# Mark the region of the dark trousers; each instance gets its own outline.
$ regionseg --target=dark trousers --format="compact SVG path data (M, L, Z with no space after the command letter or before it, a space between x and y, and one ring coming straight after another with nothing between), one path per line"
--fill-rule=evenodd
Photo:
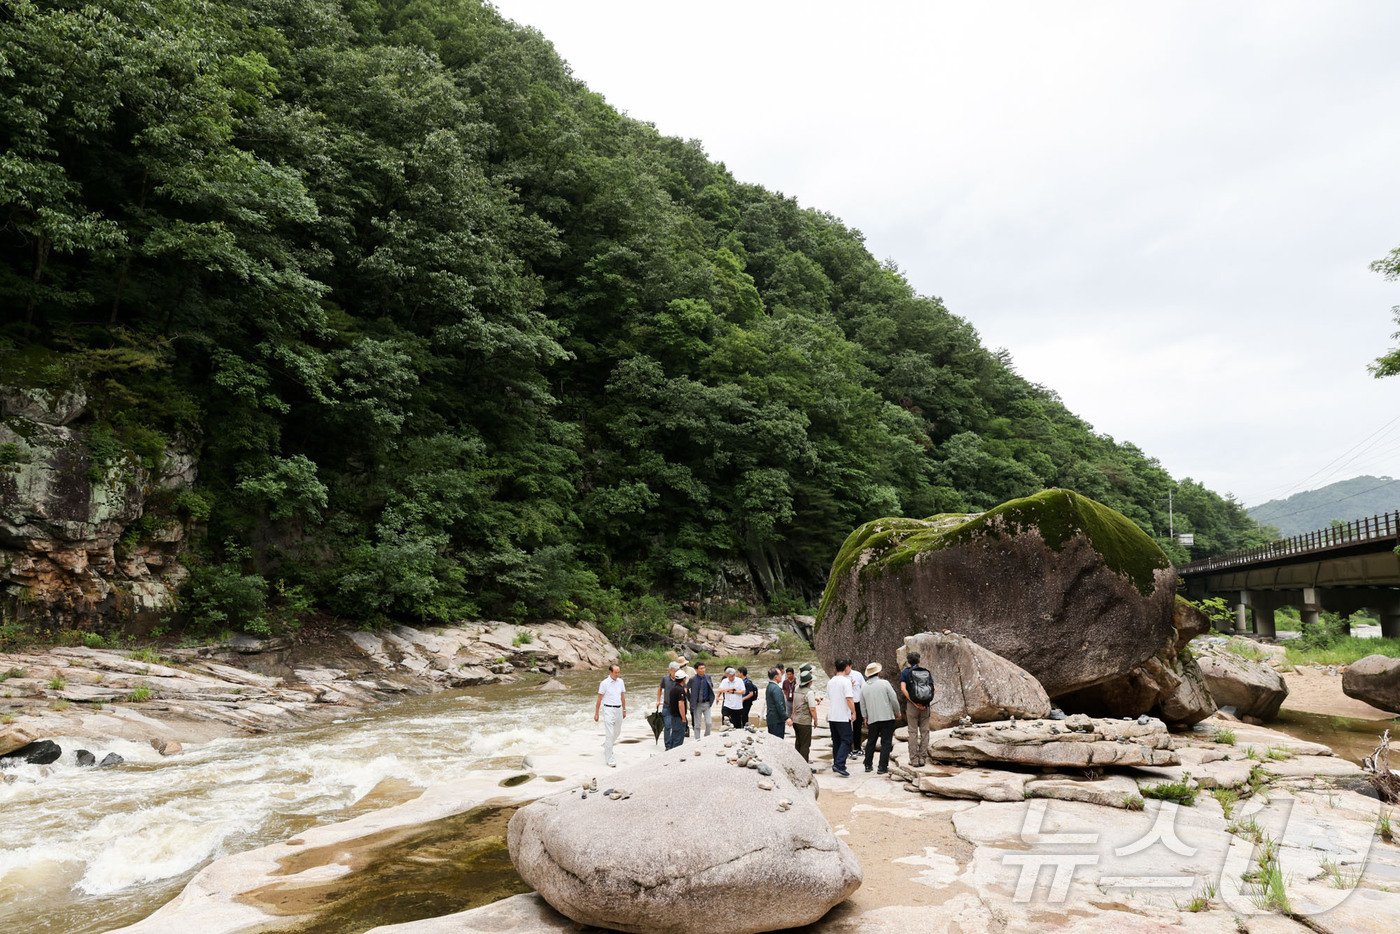
M785 721L781 719L769 717L766 720L767 731L771 734L779 738L785 738Z
M686 734L686 721L684 717L672 715L668 713L665 723L664 736L664 745L667 750L682 745Z
M862 727L864 723L863 709L861 703L855 703L854 716L851 725L852 730L851 749L858 754L862 748Z
M833 770L842 773L846 772L846 760L851 750L851 741L852 731L850 722L828 722L833 746Z
M743 716L744 714L742 708L723 708L722 712L724 719L728 721L734 728L741 728L744 724Z
M794 723L793 727L795 735L795 747L797 752L805 761L809 761L811 743L813 732L813 726L809 724Z
M750 713L753 703L751 700L742 707L741 718L739 726L746 727L749 725Z
M887 772L892 750L896 725L896 720L891 720L867 723L867 730L868 734L865 749L864 765L867 771L871 770L878 741L880 754L879 767L879 772Z

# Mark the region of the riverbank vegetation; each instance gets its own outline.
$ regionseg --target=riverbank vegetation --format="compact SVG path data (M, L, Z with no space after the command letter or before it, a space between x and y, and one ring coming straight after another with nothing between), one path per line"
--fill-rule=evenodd
M129 455L154 468L175 447L197 452L199 484L132 529L132 547L172 518L201 528L179 616L185 626L281 631L313 615L361 625L468 618L596 618L620 642L641 642L666 630L667 611L684 600L696 613L735 593L784 610L811 604L844 537L876 516L975 511L1049 487L1069 487L1123 512L1182 561L1189 556L1166 536L1170 492L1178 531L1193 531L1198 553L1222 552L1268 539L1236 502L1168 471L1133 445L1097 434L1050 390L1018 376L1008 352L984 348L973 326L870 254L860 234L832 216L735 177L696 142L662 136L576 81L545 38L474 0L205 0L116 0L93 6L14 0L0 21L0 304L0 370L11 385L56 390L80 384L91 398L84 428L96 470Z

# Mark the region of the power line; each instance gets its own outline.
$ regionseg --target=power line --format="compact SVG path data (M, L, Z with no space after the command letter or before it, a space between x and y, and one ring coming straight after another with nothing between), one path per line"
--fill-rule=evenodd
M1266 518L1258 521L1262 523L1271 523L1281 519L1333 505L1355 497L1369 493L1400 482L1400 477L1370 488L1343 496L1335 500L1318 504L1310 505L1286 514Z
M1400 415L1397 415L1379 428L1318 469L1301 480L1291 484L1284 484L1267 489L1258 494L1262 497L1268 496L1275 491L1282 489L1287 489L1286 493L1275 498L1284 499L1316 477L1356 451L1400 421Z

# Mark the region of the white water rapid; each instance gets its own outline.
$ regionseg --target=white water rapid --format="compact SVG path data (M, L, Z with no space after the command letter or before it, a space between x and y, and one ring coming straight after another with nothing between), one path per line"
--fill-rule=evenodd
M541 751L596 732L591 703L597 673L581 673L569 678L570 692L542 693L530 685L502 686L416 698L338 723L273 735L217 740L164 759L147 746L56 737L65 754L52 767L21 766L8 771L16 780L0 784L0 932L100 932L138 920L175 895L196 870L220 856L291 836L308 827L408 799L419 788L457 777L476 760ZM76 766L76 749L87 748L100 758L111 750L127 758L126 765L105 770Z

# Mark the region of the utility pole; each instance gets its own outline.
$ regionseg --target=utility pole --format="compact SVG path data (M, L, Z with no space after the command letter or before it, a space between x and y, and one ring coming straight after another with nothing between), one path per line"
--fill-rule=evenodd
M1168 494L1169 498L1169 537L1175 542L1174 527L1173 494L1173 490L1169 488Z

